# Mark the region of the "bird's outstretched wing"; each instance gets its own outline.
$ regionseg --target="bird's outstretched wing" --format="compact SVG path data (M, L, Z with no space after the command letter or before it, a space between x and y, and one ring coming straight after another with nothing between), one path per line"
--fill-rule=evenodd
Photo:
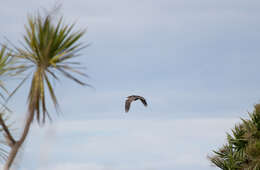
M133 96L128 96L126 101L125 102L125 112L128 112L130 108L131 103L134 101L139 100L137 99L141 100L141 101L145 107L146 105L147 107L147 103L144 97L135 95L131 95Z
M142 103L143 103L145 107L147 107L147 103L145 99L146 98L144 98L140 96L137 98L140 99Z
M132 100L133 99L129 99L129 97L125 102L125 112L128 112L129 111Z

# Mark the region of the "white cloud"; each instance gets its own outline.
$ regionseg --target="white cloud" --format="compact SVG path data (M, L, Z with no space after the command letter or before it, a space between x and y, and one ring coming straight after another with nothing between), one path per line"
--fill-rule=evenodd
M56 122L56 124L48 128L38 129L33 129L30 139L30 150L25 155L25 162L37 158L40 165L50 164L49 169L58 170L64 168L68 169L72 167L81 170L80 168L91 167L102 170L112 169L125 170L131 169L142 170L146 170L150 168L165 169L172 169L180 167L191 167L208 169L210 164L206 157L214 149L224 144L226 132L230 130L239 119L190 119L168 120L135 120L124 118L126 119L96 120L60 121ZM43 161L42 155L37 154L40 145L41 150L48 151L45 155L46 160ZM72 162L67 164L64 162ZM29 155L34 155L33 158ZM52 141L48 142L50 138ZM40 131L45 133L39 133Z
M61 163L63 164L58 164L52 167L47 167L49 166L45 167L39 168L39 170L47 170L45 169L52 170L109 170L103 166L97 165L98 164L88 163Z

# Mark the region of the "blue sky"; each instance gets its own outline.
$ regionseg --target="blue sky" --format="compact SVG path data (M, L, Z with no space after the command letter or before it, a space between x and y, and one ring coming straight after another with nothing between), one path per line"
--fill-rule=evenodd
M161 169L168 170L176 169L185 170L204 170L213 169L206 156L225 142L225 133L242 117L247 117L246 112L252 110L254 104L260 101L260 92L259 88L260 78L258 72L260 60L259 55L260 31L260 1L256 0L245 1L241 0L199 0L195 1L187 0L130 0L101 0L91 1L77 0L73 1L65 0L59 1L62 5L61 13L67 22L77 21L77 29L87 28L87 32L82 41L92 45L83 51L79 60L87 67L86 71L90 77L87 81L96 89L81 87L65 79L55 85L63 114L57 117L52 109L54 121L43 128L37 128L36 124L16 162L16 166L24 170L36 169L65 170L73 169L78 170L157 170ZM16 44L22 37L27 14L33 13L41 8L51 8L56 1L9 0L1 4L1 18L0 37L6 36ZM22 120L26 110L25 106L27 83L10 104L15 112L14 119ZM128 114L124 114L124 103L125 97L132 94L139 94L147 98L149 107L145 109L140 102L135 103ZM14 82L8 82L12 87Z

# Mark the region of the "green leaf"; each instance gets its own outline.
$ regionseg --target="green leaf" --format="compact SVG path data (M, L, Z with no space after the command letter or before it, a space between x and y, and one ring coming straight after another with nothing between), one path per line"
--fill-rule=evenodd
M61 79L62 76L66 77L81 85L89 85L74 75L85 77L87 77L87 75L74 65L80 66L80 62L75 62L74 59L79 56L78 52L85 48L79 41L85 33L85 30L73 31L75 28L75 24L64 24L62 17L57 20L59 21L54 20L51 15L44 16L38 15L28 17L28 23L25 28L26 32L23 43L24 48L18 48L17 50L16 56L33 66L26 68L27 72L33 72L28 100L28 111L34 114L39 123L44 123L46 116L50 117L46 104L46 89L47 87L52 103L58 112L58 102L53 85L50 80L50 77L54 78L54 82Z

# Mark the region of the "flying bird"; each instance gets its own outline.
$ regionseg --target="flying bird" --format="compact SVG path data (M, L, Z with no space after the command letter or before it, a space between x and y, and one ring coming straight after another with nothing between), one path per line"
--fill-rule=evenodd
M141 101L144 105L146 108L147 104L147 103L144 97L135 95L130 95L132 96L128 96L126 101L125 102L125 112L128 112L130 108L131 102L134 101L139 100L137 99L141 100Z

